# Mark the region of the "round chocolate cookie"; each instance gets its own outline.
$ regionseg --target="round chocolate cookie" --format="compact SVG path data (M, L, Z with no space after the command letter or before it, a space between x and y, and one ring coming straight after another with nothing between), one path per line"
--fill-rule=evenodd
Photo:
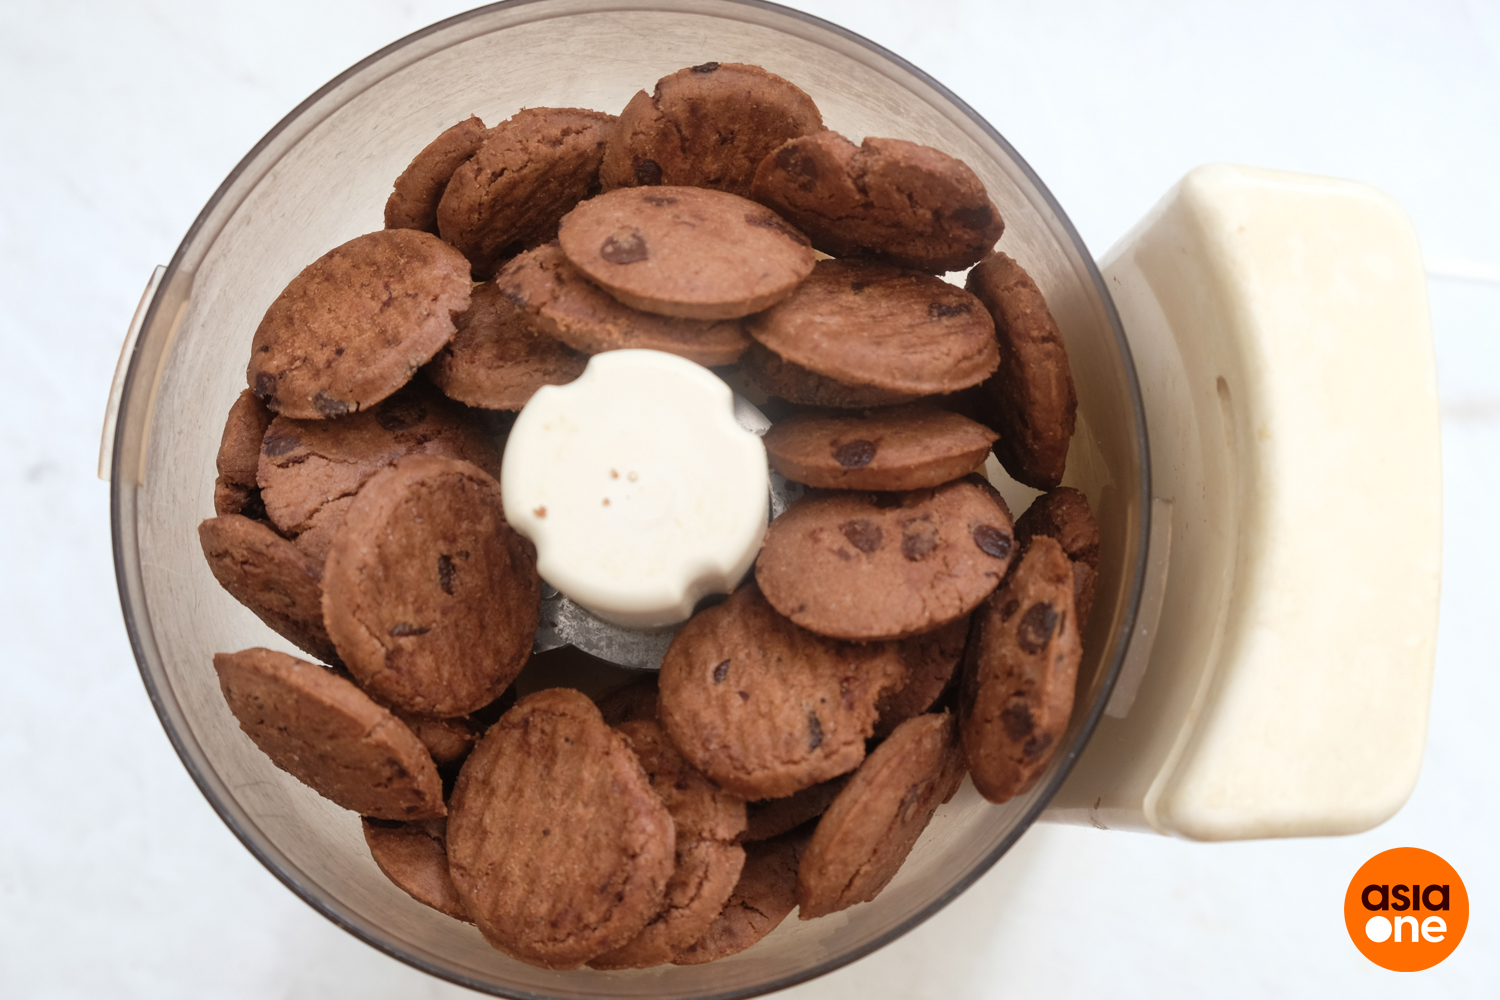
M891 881L938 807L964 772L954 718L945 713L918 716L903 723L868 757L820 819L798 867L797 894L800 920L814 919L872 899Z
M866 739L872 734L878 698L905 681L905 671L892 645L843 643L806 632L776 612L753 584L746 584L721 603L694 616L677 635L663 659L659 681L661 723L685 758L714 781L747 799L782 797L853 769L864 758Z
M436 765L442 768L461 763L472 749L479 735L478 727L469 717L439 718L394 710L394 714L407 725L429 751Z
M959 721L965 758L977 790L991 802L1000 803L1027 789L1043 771L1069 721L1081 649L1073 602L1073 578L1070 560L1056 540L1046 536L1035 536L1009 580L976 612L974 635L966 654L960 691Z
M339 246L304 269L272 303L255 332L247 375L250 388L272 411L296 419L323 419L347 415L372 406L395 392L448 341L455 329L454 316L469 307L469 264L459 252L432 234L406 229L395 229L366 234Z
M869 385L853 385L837 381L786 360L759 343L752 341L742 359L742 367L751 381L769 394L799 405L838 408L859 409L902 404L916 399L921 394L898 392Z
M426 368L431 379L446 395L470 406L501 410L520 410L540 386L570 383L584 371L588 358L542 330L511 296L490 281L474 289L469 309L457 319L457 333Z
M747 803L747 826L741 837L742 842L749 842L767 840L792 830L821 815L837 796L847 782L849 775L843 775L801 790L790 796Z
M1043 491L1058 486L1063 477L1070 440L1074 432L1077 402L1068 359L1060 331L1039 289L1022 267L1006 254L992 251L969 272L965 287L982 301L993 318L1001 357L999 368L981 387L985 415L981 419L1000 434L993 449L999 462L1015 480Z
M598 190L598 171L607 138L616 124L614 116L583 109L529 108L491 129L477 152L454 171L436 211L440 235L470 259L475 277L488 278L503 260L523 250L546 242L556 236L558 221L581 200Z
M746 950L774 930L796 906L796 889L799 860L808 843L811 831L799 830L775 838L745 845L745 863L739 880L723 909L700 939L672 959L678 965L702 964Z
M608 144L599 176L605 190L642 185L676 185L712 188L748 197L757 167L764 157L787 140L822 129L822 118L812 99L797 86L755 65L710 62L678 71L657 81L652 95L640 90L628 103Z
M272 421L260 446L258 479L263 503L271 522L321 566L333 536L361 487L370 477L404 455L417 453L442 455L470 462L497 476L500 456L493 437L464 409L431 388L423 379L418 379L370 409L333 421L302 421L281 416Z
M444 816L445 811L438 771L424 746L404 724L346 679L325 668L273 650L254 648L235 653L216 653L213 662L225 700L244 732L276 765L339 806L381 819L414 820Z
M242 391L230 409L216 457L215 514L241 514L256 520L264 519L266 515L257 480L257 472L261 442L274 415L248 389Z
M887 737L900 724L930 710L948 686L963 655L968 639L970 616L964 616L934 631L902 640L897 645L908 672L908 680L903 686L882 698L878 705L879 717L876 724L875 737Z
M804 232L816 248L835 257L874 257L897 265L934 273L962 270L976 263L999 240L1005 225L979 179L965 163L929 146L896 139L866 138L859 147L837 133L827 129L787 141L759 164L752 187L752 197L769 206Z
M811 275L790 296L746 322L750 335L783 359L840 382L914 396L951 393L983 381L995 370L999 360L991 317L974 295L929 274L870 261L819 260Z
M1087 623L1094 596L1099 558L1100 535L1085 494L1071 487L1058 487L1036 498L1015 523L1016 543L1024 551L1033 537L1040 535L1050 536L1059 542L1072 563L1077 623L1081 632Z
M345 664L362 686L384 702L410 712L441 717L467 714L495 700L518 674L529 656L539 615L540 586L532 547L505 524L497 482L473 464L434 455L409 455L372 477L356 496L333 539L324 571L323 620Z
M453 173L476 153L485 140L488 131L479 117L471 116L443 132L419 153L397 179L385 205L384 218L386 229L411 229L438 234L437 209Z
M859 412L799 412L775 424L763 437L771 466L789 480L820 488L894 491L933 487L971 473L982 464L996 435L981 424L926 401L907 405Z
M582 274L630 307L663 315L699 319L731 319L758 312L787 297L812 272L816 257L804 237L767 208L733 194L691 187L620 188L582 203L564 217L557 231L561 250Z
M756 567L756 578L770 604L797 624L821 635L854 640L897 639L931 631L969 613L1002 580L1010 560L1013 538L1010 518L981 485L960 479L935 489L893 493L816 493L797 500L768 529Z
M274 631L304 651L327 663L341 662L324 626L322 610L321 566L265 524L231 513L203 521L198 528L200 544L214 577L226 591Z
M450 876L446 845L446 820L440 818L407 823L363 817L362 823L363 834L373 860L390 881L419 902L461 921L473 923L464 907Z
M541 330L574 349L590 355L618 349L649 349L675 354L706 366L733 364L751 343L740 319L707 320L664 316L631 308L593 284L570 263L558 244L550 243L524 253L507 263L493 280L513 302L525 309Z
M643 968L665 963L704 934L725 905L740 876L745 850L733 840L746 828L745 801L723 791L685 762L656 722L640 720L621 725L651 783L671 814L676 831L675 870L665 889L664 907L639 934L622 946L590 960L589 966L599 969Z
M661 909L666 886L674 868L674 823L623 736L606 726L594 705L580 692L554 687L523 698L488 731L463 767L451 799L447 841L451 875L466 908L489 943L515 958L545 968L572 969L633 939Z

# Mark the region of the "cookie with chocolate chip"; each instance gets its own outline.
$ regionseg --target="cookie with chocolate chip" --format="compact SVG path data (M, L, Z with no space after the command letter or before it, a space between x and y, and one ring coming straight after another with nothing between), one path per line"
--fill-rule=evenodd
M373 406L403 386L455 333L454 317L467 309L470 296L469 264L462 254L434 235L408 228L378 231L347 241L303 269L271 304L255 332L247 375L249 386L272 412L296 419L326 419L348 415Z
M807 495L792 504L768 529L756 567L756 579L770 604L797 624L821 635L861 641L902 638L935 630L967 614L997 586L1008 568L1013 542L1011 519L982 486L964 479L933 489L891 493L821 492Z
M816 258L805 237L764 206L732 194L697 187L620 188L583 202L564 217L558 229L559 244L570 262L587 278L630 307L663 315L709 320L738 318L762 310L786 297L811 273Z
M747 321L747 330L755 340L786 361L847 385L869 386L892 393L915 396L951 393L986 380L999 362L992 319L980 301L966 291L929 274L875 262L830 259L818 261L810 276L782 301Z
M215 485L214 504L216 515L241 514L256 520L264 520L266 515L257 480L257 471L262 438L274 416L249 389L242 391L229 411L216 459L217 480Z
M539 614L540 587L533 548L509 527L503 516L498 483L475 465L451 458L414 453L377 473L360 489L333 538L324 571L323 620L349 672L374 696L405 711L440 717L462 716L494 701L520 672L530 654Z
M876 738L885 738L900 724L930 710L947 688L963 655L968 639L970 616L964 616L936 630L902 640L898 644L898 650L907 668L908 679L901 687L882 698L878 706L879 714L875 730Z
M891 881L954 783L962 774L962 760L954 717L945 713L918 716L903 723L868 756L818 822L798 869L797 896L799 919L809 920L871 900Z
M395 182L384 209L385 229L412 229L438 234L437 208L454 172L477 152L485 140L488 130L478 117L472 116L447 129L419 152Z
M781 797L849 771L861 761L876 718L876 704L885 693L903 683L906 672L891 644L841 642L805 631L774 610L752 583L740 587L725 601L694 616L676 636L665 655L660 672L660 722L686 760L723 787L747 799Z
M429 754L411 730L352 683L328 669L273 650L254 648L235 653L214 654L213 662L224 698L243 731L276 765L333 802L363 815L392 820L418 820L445 815L440 778Z
M1072 565L1061 545L1052 537L1035 535L1012 576L976 612L973 638L966 654L960 691L959 721L965 758L976 788L989 801L1000 803L1029 788L1042 773L1066 730L1072 706L1081 649L1074 606Z
M709 367L737 362L750 342L740 319L699 319L665 316L632 308L588 280L569 262L558 243L549 243L513 258L497 274L494 281L515 304L526 311L540 330L574 349L590 355L618 349L650 349L675 354Z
M1034 536L1047 535L1059 541L1072 563L1074 579L1074 595L1080 632L1086 624L1093 601L1099 561L1100 535L1086 497L1081 491L1071 487L1058 487L1036 498L1016 522L1016 542L1023 551Z
M262 522L231 513L203 521L198 528L200 544L213 575L222 587L278 634L309 654L327 663L337 664L340 659L324 626L322 610L321 563L313 560Z
M869 257L932 273L962 270L976 263L999 240L1005 225L980 180L964 162L931 147L898 139L865 138L859 147L830 129L788 140L758 165L751 194L803 231L816 248L835 257Z
M993 448L997 459L1013 479L1043 491L1058 486L1064 473L1069 445L1075 428L1077 400L1066 350L1058 327L1039 288L1022 267L1005 253L992 252L970 270L965 287L981 301L993 318L1002 363L981 388L983 420L1000 435Z
M278 415L270 424L260 446L258 478L266 514L278 530L321 566L334 534L361 487L373 475L406 454L440 454L473 463L492 475L499 475L499 453L494 437L467 411L419 379L369 409L334 421L302 421Z
M662 908L665 890L674 869L675 832L671 814L653 789L626 737L606 726L594 705L581 692L553 687L522 699L491 727L464 765L451 799L447 834L451 876L468 912L489 943L522 962L553 969L572 969L635 938Z
M811 835L811 830L803 828L774 838L745 845L746 860L740 878L726 905L699 940L673 958L673 964L682 965L702 964L744 951L772 932L797 907L796 887L799 862Z
M852 412L805 411L777 422L763 438L772 468L790 480L819 488L894 491L937 486L973 472L984 460L996 435L981 424L926 401L908 405Z
M578 203L598 190L598 172L607 139L616 124L613 116L585 109L529 108L489 130L477 152L454 170L435 213L440 234L471 260L474 277L487 279L504 260L555 237L559 220Z
M469 309L458 318L456 334L426 368L433 383L451 398L470 406L496 410L520 410L540 386L567 384L583 373L588 357L547 333L493 281L474 288Z
M464 907L450 876L446 845L446 818L408 822L401 822L364 817L361 822L364 839L377 866L393 883L414 899L453 918L469 923L473 922Z
M821 115L810 97L792 83L756 65L708 62L660 78L651 94L640 90L621 112L618 128L609 139L599 177L605 190L632 186L678 185L717 189L748 197L755 171L765 156L789 139L822 129Z

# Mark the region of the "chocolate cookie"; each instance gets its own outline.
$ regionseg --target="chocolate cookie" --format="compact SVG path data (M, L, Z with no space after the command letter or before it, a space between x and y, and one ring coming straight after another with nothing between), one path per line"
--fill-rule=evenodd
M541 330L577 351L593 354L619 349L653 349L682 356L705 366L733 364L751 343L740 319L705 320L664 316L631 308L590 282L570 263L559 245L551 242L514 258L497 273L495 282L515 304L526 310Z
M471 462L492 475L499 475L499 453L493 438L470 414L419 379L368 410L334 421L302 421L281 416L272 421L260 447L258 480L264 505L271 522L321 566L334 534L361 487L370 477L404 455L417 453L442 455Z
M742 367L749 379L767 393L793 403L810 406L857 409L886 406L910 402L921 394L899 392L868 385L851 385L814 372L784 359L761 344L752 341L742 359Z
M801 412L776 423L763 438L772 468L787 478L813 487L889 491L933 487L968 474L982 464L996 435L985 426L925 401L902 406L857 412Z
M454 316L468 308L470 285L468 263L459 252L432 234L396 228L360 236L332 250L303 270L271 304L255 333L247 376L250 388L274 412L296 419L323 419L347 415L370 407L394 393L449 340L455 329Z
M904 681L905 672L892 645L841 643L803 630L776 612L752 583L740 587L724 602L695 615L669 646L661 667L659 712L663 726L685 758L714 781L747 799L782 797L853 769L865 755L865 741L873 731L878 698Z
M1001 356L1000 366L981 388L987 416L982 419L1000 434L994 448L996 457L1009 474L1019 482L1044 491L1058 485L1063 477L1070 440L1074 432L1077 401L1066 351L1059 330L1039 289L1022 267L1004 253L991 252L969 272L965 287L982 301L993 318Z
M489 730L464 765L451 800L448 847L451 875L465 906L488 942L520 961L552 969L572 969L634 938L659 911L673 870L675 837L672 819L622 735L608 728L586 695L567 689L548 689L524 698Z
M384 218L386 229L411 229L438 234L437 209L453 173L476 153L486 138L488 130L478 117L472 116L444 131L418 154L397 179L385 205Z
M243 731L277 766L338 805L379 819L416 820L445 815L438 772L424 747L412 731L353 684L332 671L273 650L254 648L235 653L216 653L213 660L224 698Z
M982 486L965 479L933 489L894 493L815 493L795 501L768 529L756 567L756 578L771 605L799 625L822 635L852 640L897 639L932 631L970 612L1003 578L1010 559L1013 536L1009 517Z
M339 664L339 657L324 626L322 611L321 564L311 559L263 523L232 513L203 521L198 528L200 544L213 575L223 588L277 633L311 655L327 663Z
M992 319L978 298L930 274L872 262L846 260L819 260L811 275L790 296L746 322L749 335L785 360L838 381L913 396L950 393L985 380L999 364Z
M725 792L685 762L656 722L643 720L624 723L619 729L627 736L650 781L671 814L676 831L675 870L665 889L664 907L639 934L624 945L590 960L589 966L599 969L645 968L670 961L672 957L702 936L723 908L738 881L744 861L744 849L734 841L746 827L745 801Z
M1100 538L1098 529L1084 494L1073 487L1058 487L1037 498L1015 523L1016 542L1023 551L1034 536L1043 535L1056 539L1072 562L1076 616L1080 632L1087 623L1093 600L1098 567Z
M796 886L799 861L810 837L810 831L798 830L775 838L745 845L745 861L741 876L726 905L699 940L672 959L678 965L702 964L746 950L774 930L796 906Z
M977 790L990 802L1001 803L1030 787L1045 767L1064 732L1070 716L1081 649L1073 603L1073 577L1070 560L1055 539L1035 535L1012 576L976 613L974 635L967 651L961 688L959 720L965 758Z
M788 141L759 163L752 186L752 197L769 206L804 232L816 248L835 257L873 257L904 267L935 273L962 270L976 263L999 239L1005 226L980 180L964 162L928 146L897 139L865 138L859 147L837 133L827 129Z
M790 796L747 803L747 826L741 837L742 842L764 841L790 831L821 815L837 796L847 782L849 775L844 775L803 789Z
M568 259L584 276L630 307L663 315L699 319L731 319L757 312L787 297L812 271L816 257L804 237L767 208L733 194L691 187L657 187L638 189L617 189L580 204L563 218L558 230L559 245Z
M539 613L540 586L533 548L509 528L503 517L498 484L478 467L449 457L410 454L372 477L359 492L333 538L324 572L324 619L334 643L352 675L376 698L406 711L441 717L465 715L495 700L519 673L531 650Z
M440 234L471 260L474 276L487 279L504 259L554 238L559 220L576 204L598 189L598 173L605 143L617 120L613 116L583 109L530 108L491 129L478 151L452 173L436 213Z
M621 113L618 127L609 141L599 176L605 190L642 185L678 185L711 188L748 197L757 166L766 155L789 139L820 130L823 119L812 99L795 85L754 65L710 62L678 71L657 81L652 95L640 90Z
M875 737L887 737L900 724L930 710L948 686L963 655L968 638L970 617L964 616L937 630L899 641L898 649L907 668L908 680L902 687L888 694L878 704L879 715L875 729Z
M240 514L261 521L266 515L256 476L262 437L274 416L249 389L242 391L229 411L216 459L215 514Z
M434 819L412 822L400 822L363 817L362 823L363 834L373 860L391 882L418 901L451 917L469 923L473 922L464 908L450 876L446 845L446 819Z
M426 368L434 384L450 397L471 406L502 410L520 410L540 386L565 384L580 376L589 358L542 330L539 325L492 281L474 289L469 309L457 319L457 332Z
M797 884L799 918L806 921L873 899L891 881L963 768L954 718L946 713L918 716L903 723L869 755L819 821L799 866Z
M392 712L409 727L428 750L436 765L443 768L462 762L471 751L479 735L478 727L468 717L450 718L436 718L397 710Z

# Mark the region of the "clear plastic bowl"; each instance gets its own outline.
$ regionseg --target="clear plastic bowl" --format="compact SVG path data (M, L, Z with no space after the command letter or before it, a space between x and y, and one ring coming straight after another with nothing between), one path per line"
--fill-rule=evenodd
M1144 565L1149 489L1143 410L1126 342L1094 261L1050 193L995 129L932 79L895 56L834 25L784 8L742 0L544 0L497 4L442 22L391 45L338 77L292 112L240 163L198 216L148 304L119 394L110 472L115 560L126 625L146 685L170 740L212 806L253 854L309 905L365 941L404 962L469 988L516 998L742 998L780 989L850 963L918 925L987 871L1039 815L1094 729L1126 649ZM850 137L889 136L927 143L963 159L979 174L1007 223L1001 247L1025 264L1048 298L1068 345L1079 401L1079 428L1069 463L1069 481L1090 496L1102 529L1101 567L1072 721L1048 770L1034 788L1002 806L988 805L968 785L940 811L894 881L876 901L811 922L790 918L755 948L709 965L622 972L553 972L518 963L485 944L476 930L414 902L379 873L363 844L358 817L333 805L273 766L243 735L224 704L211 664L212 653L262 645L289 648L216 585L201 554L195 528L212 510L214 461L225 414L244 382L251 335L268 304L303 266L349 238L381 227L383 205L393 180L433 135L474 112L492 125L525 106L573 106L617 112L633 94L671 71L709 61L754 63L794 81L816 100L828 126Z

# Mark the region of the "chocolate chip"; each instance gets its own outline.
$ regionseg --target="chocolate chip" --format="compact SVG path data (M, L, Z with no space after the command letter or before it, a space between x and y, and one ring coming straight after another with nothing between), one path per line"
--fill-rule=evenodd
M335 398L322 389L313 398L312 403L317 412L326 418L333 418L345 415L356 409L354 404Z
M714 667L712 677L715 684L721 683L726 679L731 660L725 659Z
M437 560L439 587L450 596L453 592L453 581L456 574L456 570L452 560L448 555L440 555Z
M424 422L427 416L426 408L421 402L402 398L396 398L385 401L377 408L376 421L384 429L393 433L411 428Z
M992 208L986 205L975 208L961 208L950 213L950 217L964 227L976 231L982 231L990 225L993 218Z
M902 555L910 561L919 561L934 551L938 543L938 527L927 517L921 517L903 522Z
M649 253L644 235L632 227L623 239L617 239L615 235L611 235L601 244L600 255L606 261L620 266L648 259Z
M1017 630L1017 642L1025 652L1034 654L1043 650L1051 638L1058 623L1058 614L1051 604L1046 602L1037 602L1030 607L1022 617Z
M300 446L300 438L294 435L285 433L273 433L267 435L263 441L262 450L269 457L279 457L289 453Z
M933 302L928 306L929 320L937 320L970 313L972 308L969 303L963 302L950 304L946 303Z
M674 197L663 195L655 195L650 194L642 196L642 201L650 205L657 207L662 207L677 204L679 200Z
M1008 621L1015 613L1019 608L1019 600L1012 598L1002 607L1000 612L1002 621Z
M278 376L270 373L263 372L257 374L254 387L254 394L263 401L274 397L277 385Z
M816 714L812 710L808 710L807 717L808 721L809 741L809 750L815 750L821 745L824 735L822 725Z
M1019 741L1027 737L1033 732L1035 725L1034 719L1027 705L1023 703L1015 703L1006 706L1000 713L1000 720L1007 736L1014 741Z
M712 61L691 67L691 71L696 74L706 74L716 72L720 67L720 62Z
M755 212L745 214L744 220L747 224L760 228L772 230L785 236L800 245L807 246L811 243L804 234L792 227L774 213L766 212Z
M1029 759L1035 759L1052 745L1053 739L1051 735L1044 733L1026 742L1022 749L1023 756Z
M974 527L972 531L973 538L977 546L985 553L998 558L1005 559L1010 555L1012 547L1012 539L1009 533L1002 529L982 524Z
M877 447L875 443L867 440L855 440L844 443L833 450L833 458L842 466L846 468L857 468L865 466L872 460L876 453Z
M431 630L427 627L420 627L407 622L400 622L389 629L388 635L392 637L417 636L423 635Z
M749 693L745 691L741 690L737 692L738 696L740 697L742 701L748 701L750 697Z
M869 520L861 519L847 522L839 527L848 541L861 551L867 554L873 553L881 547L883 540L883 532L879 525Z
M636 163L634 173L638 184L644 186L656 186L662 184L662 171L660 165L652 159L644 159Z

